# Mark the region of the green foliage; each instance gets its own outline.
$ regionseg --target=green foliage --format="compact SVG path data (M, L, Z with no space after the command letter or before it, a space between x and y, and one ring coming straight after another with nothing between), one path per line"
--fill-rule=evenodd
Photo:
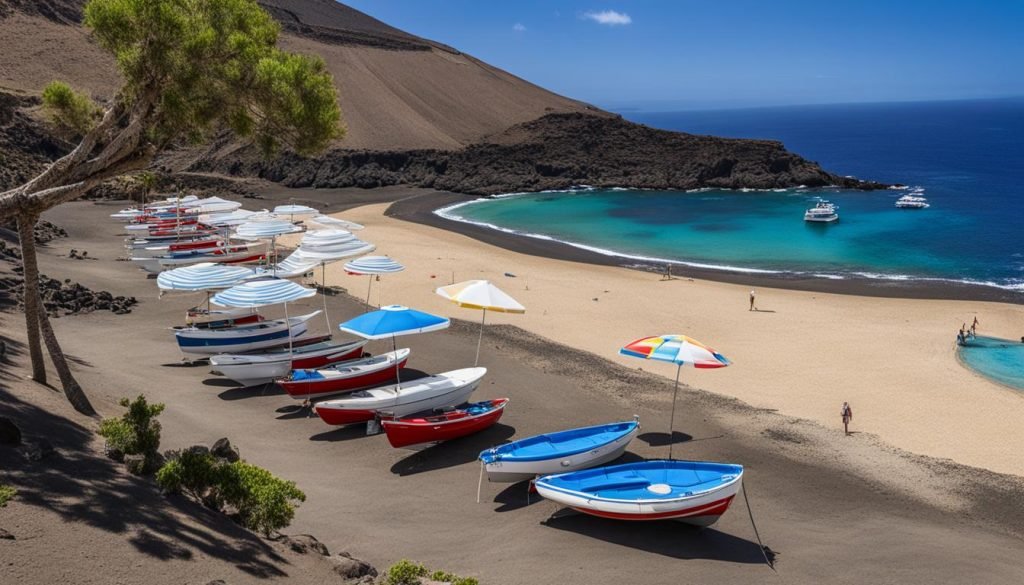
M385 585L418 585L421 583L420 578L427 576L428 572L424 566L405 559L402 559L393 565L388 569L385 581Z
M301 154L312 154L325 148L332 139L343 136L336 93L331 76L319 58L286 53L276 48L279 30L277 22L253 0L90 0L85 7L85 22L102 48L112 53L125 80L124 97L130 101L153 98L158 104L148 135L159 146L178 140L202 141L225 125L241 136L251 138L268 154L286 144Z
M222 485L222 493L226 502L237 510L243 525L252 530L268 535L289 525L295 514L295 508L298 502L305 501L305 494L297 488L294 482L280 479L264 469L239 460L229 466L230 472Z
M470 577L461 577L445 571L438 570L431 573L422 565L408 560L402 559L388 569L383 585L418 585L422 583L421 579L429 576L430 580L447 583L454 585L479 585L478 579Z
M242 525L252 530L268 535L289 525L294 516L297 504L305 500L305 494L296 487L295 483L278 478L265 469L241 461L230 463L219 460L208 452L195 449L189 449L172 456L156 474L156 481L166 491L172 493L183 493L201 501L211 508L234 511Z
M99 434L105 438L109 446L126 455L142 454L152 461L157 454L160 443L161 425L155 418L164 411L164 404L149 404L143 395L139 395L135 400L131 401L127 398L120 399L119 404L129 410L119 418L105 419L101 422Z
M79 134L85 134L94 126L99 117L100 110L94 102L86 95L76 92L68 84L58 81L53 81L44 88L42 96L44 108L54 123L63 129Z
M17 494L17 490L10 486L0 484L0 507L5 507L8 502Z

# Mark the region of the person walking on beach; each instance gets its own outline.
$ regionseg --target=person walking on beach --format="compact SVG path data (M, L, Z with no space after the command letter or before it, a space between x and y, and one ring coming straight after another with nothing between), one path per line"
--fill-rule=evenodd
M971 327L971 333L972 337L976 337L976 330L979 323L977 316L975 316Z
M848 402L844 402L842 407L841 414L845 434L849 436L849 424L852 420L853 416L852 409Z
M755 311L756 309L755 303L756 299L756 294L754 290L750 290L749 301L749 311Z

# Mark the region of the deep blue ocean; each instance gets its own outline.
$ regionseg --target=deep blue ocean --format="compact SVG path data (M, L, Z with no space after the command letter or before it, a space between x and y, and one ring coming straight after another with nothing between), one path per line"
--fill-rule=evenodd
M893 206L901 191L864 192L833 190L727 191L667 192L581 189L569 192L524 194L473 203L443 212L446 216L540 237L550 238L625 256L743 270L813 274L826 278L936 279L961 281L1024 291L1024 99L814 106L661 113L623 112L631 120L659 128L719 136L773 139L834 173L922 188L932 207L924 210L899 210ZM803 211L821 196L839 205L840 222L818 225L803 222Z

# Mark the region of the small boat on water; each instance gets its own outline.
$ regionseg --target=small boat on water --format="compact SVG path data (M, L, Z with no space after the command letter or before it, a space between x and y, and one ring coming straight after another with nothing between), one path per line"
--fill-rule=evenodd
M175 337L180 350L186 354L208 356L228 352L238 353L287 345L290 337L294 339L305 334L308 328L308 321L322 312L318 310L312 313L287 319L266 320L257 323L225 328L206 328L192 327L175 330Z
M651 460L539 477L534 486L542 497L584 513L605 518L636 521L665 520L672 519L700 526L711 526L726 512L742 485L743 467L735 464L669 460Z
M483 463L489 481L511 483L534 478L541 475L584 469L604 464L621 456L640 428L638 420L572 429L530 437L488 449L480 453L479 458Z
M501 398L482 402L473 403L463 407L440 412L426 413L390 420L382 420L381 424L390 444L396 448L428 443L435 443L463 437L482 431L496 424L501 417L509 399Z
M317 368L344 361L361 357L366 340L343 342L323 341L299 347L292 346L291 351L286 347L258 353L242 354L218 354L210 358L211 372L220 374L245 386L251 386L267 383L285 376L294 369Z
M411 414L465 403L488 370L482 367L473 367L451 371L399 385L375 388L355 392L340 398L317 403L314 408L324 422L333 425L344 425L370 421L377 417L400 418Z
M837 210L838 206L825 200L817 201L815 206L806 210L804 216L804 220L808 222L827 223L838 221L839 217Z
M286 377L280 378L276 381L293 399L300 400L316 399L372 387L394 381L400 369L405 367L411 350L404 348L392 352L340 362L330 367L319 369L295 369Z
M931 207L926 198L920 195L920 192L914 192L903 195L895 203L895 207L902 209L925 209Z

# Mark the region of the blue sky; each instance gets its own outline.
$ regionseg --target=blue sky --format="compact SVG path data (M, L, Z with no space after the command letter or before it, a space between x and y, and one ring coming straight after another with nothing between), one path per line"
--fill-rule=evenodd
M1024 0L860 0L642 0L610 2L520 0L503 2L484 0L344 0L348 4L407 32L446 43L549 89L611 109L672 110L800 104L981 98L1024 95Z

